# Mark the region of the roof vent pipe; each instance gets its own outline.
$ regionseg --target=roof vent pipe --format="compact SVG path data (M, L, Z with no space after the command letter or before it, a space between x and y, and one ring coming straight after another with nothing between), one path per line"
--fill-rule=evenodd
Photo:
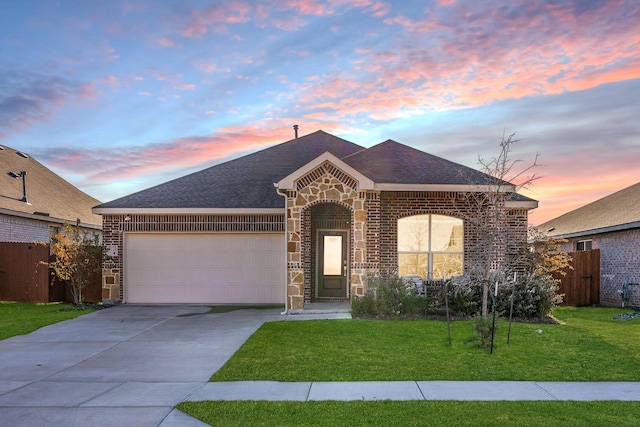
M295 137L295 139L298 139L298 130L299 126L296 124L294 125L293 126Z
M27 172L25 171L21 171L20 173L16 173L12 171L6 173L13 178L17 178L21 177L22 179L23 193L23 197L20 201L27 203L28 203L27 197L26 186L26 178Z

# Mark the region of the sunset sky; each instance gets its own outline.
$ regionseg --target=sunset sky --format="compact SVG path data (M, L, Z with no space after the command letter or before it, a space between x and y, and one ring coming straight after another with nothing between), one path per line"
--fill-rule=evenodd
M366 147L391 139L477 169L479 156L488 160L496 154L501 137L515 132L519 140L511 156L526 167L539 154L537 173L542 176L525 194L540 201L540 207L529 214L532 225L540 223L640 181L640 2L636 0L508 0L500 1L452 0L417 1L334 0L244 1L154 0L0 1L0 145L24 151L90 195L108 201L294 137L291 125L298 124L302 135L321 129Z

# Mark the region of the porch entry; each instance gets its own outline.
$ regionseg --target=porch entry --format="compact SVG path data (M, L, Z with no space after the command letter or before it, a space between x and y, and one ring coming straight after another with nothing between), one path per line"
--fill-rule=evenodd
M347 298L347 289L349 265L349 230L317 230L316 249L317 264L316 277L316 298Z

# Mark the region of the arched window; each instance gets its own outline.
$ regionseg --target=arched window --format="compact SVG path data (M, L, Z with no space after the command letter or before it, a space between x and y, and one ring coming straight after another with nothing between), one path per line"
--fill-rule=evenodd
M426 279L440 279L463 274L463 255L464 249L463 234L463 221L454 217L431 214L425 214L398 219L398 276L418 275Z

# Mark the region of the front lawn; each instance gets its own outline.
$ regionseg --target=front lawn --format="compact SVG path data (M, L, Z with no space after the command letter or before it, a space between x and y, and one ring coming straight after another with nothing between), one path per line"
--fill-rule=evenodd
M506 343L508 324L502 320L496 336L496 347L493 354L478 348L476 342L466 342L473 336L471 321L458 321L451 324L452 345L447 345L447 322L419 320L410 321L330 320L265 323L210 380L218 381L264 380L287 381L382 381L405 380L513 380L548 381L640 381L640 319L613 322L612 317L625 311L619 309L562 307L555 310L554 315L567 324L539 324L513 323L510 344Z
M74 318L92 311L91 309L76 309L73 305L60 303L42 304L19 302L0 302L0 340L14 336L27 334L47 325Z
M457 426L461 427L516 426L528 427L541 426L583 426L587 427L608 426L622 427L627 426L637 427L640 416L640 405L636 402L601 401L595 402L524 401L520 402L436 401L401 401L339 402L335 401L317 402L266 402L262 401L210 402L186 402L179 404L177 408L211 425L218 426L416 426Z

